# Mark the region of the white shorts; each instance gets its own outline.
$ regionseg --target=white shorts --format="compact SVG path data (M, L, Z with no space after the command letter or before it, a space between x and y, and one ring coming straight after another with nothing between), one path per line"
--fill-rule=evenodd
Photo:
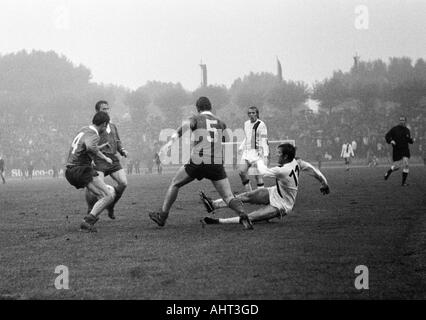
M278 209L281 216L281 217L291 212L293 205L288 201L284 198L280 196L277 190L277 186L273 186L268 188L267 189L269 193L269 199L270 205Z
M251 149L249 150L247 150L243 151L243 153L241 157L240 164L246 164L256 158L259 152L259 150ZM254 164L249 165L249 168L247 174L253 176L260 175L260 174L257 168L257 164L256 163L252 163Z

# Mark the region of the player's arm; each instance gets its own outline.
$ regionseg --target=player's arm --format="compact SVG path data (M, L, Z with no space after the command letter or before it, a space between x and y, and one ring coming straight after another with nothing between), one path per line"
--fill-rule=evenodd
M385 136L385 139L388 144L396 145L396 142L394 141L393 134L393 128L387 132Z
M344 156L344 152L345 146L343 143L340 157L343 157Z
M414 142L414 140L411 136L410 130L408 128L408 136L407 140L409 144L413 144Z
M259 158L255 161L254 161L257 165L258 172L265 177L277 178L279 176L281 167L275 166L277 167L268 168L264 162L263 159Z
M127 150L123 148L122 144L118 131L117 127L114 125L115 130L116 142L117 146L117 150L120 154L122 156L126 157L128 156L128 152Z
M330 191L326 177L321 173L321 171L309 163L300 159L297 160L301 171L305 171L310 175L312 176L322 184L322 186L319 190L324 194L328 194Z
M263 157L267 158L269 156L268 137L267 132L267 128L265 124L263 122L262 125L260 127L260 144L262 152Z
M86 146L86 148L88 152L93 154L109 163L110 164L112 164L112 160L108 157L103 154L99 149L98 144L100 139L98 135L93 135L86 137L86 138L84 142Z
M187 120L183 122L182 126L179 127L173 135L172 135L170 140L161 148L160 153L164 153L167 154L171 147L174 143L176 141L189 129L194 130L196 126L196 121L194 117L192 117Z

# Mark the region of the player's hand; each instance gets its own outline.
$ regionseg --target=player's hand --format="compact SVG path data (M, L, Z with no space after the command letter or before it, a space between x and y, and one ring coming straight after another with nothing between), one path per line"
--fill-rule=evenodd
M390 143L394 146L396 145L396 143L393 139Z
M122 154L126 159L128 156L128 151L124 149L122 149Z
M330 189L328 185L321 187L320 190L323 195L329 194L330 193Z

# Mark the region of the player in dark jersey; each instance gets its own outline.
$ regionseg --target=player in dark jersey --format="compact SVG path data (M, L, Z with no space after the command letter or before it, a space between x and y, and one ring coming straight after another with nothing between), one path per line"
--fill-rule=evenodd
M97 197L97 201L93 206L90 212L85 216L81 226L81 231L96 231L93 225L97 222L99 214L107 207L113 203L115 194L114 190L111 186L107 186L99 175L92 166L92 161L95 156L102 158L109 163L114 162L99 150L98 145L100 138L99 134L106 129L109 119L108 113L100 112L93 116L92 125L82 128L75 137L72 142L67 161L65 175L67 181L77 189L86 188Z
M2 179L3 184L7 183L6 182L4 174L5 168L5 162L1 154L0 157L0 175Z
M408 176L409 170L409 166L408 162L410 155L409 144L413 144L413 140L411 137L410 130L406 126L406 117L401 115L400 120L400 124L394 127L385 135L385 139L387 143L392 145L393 149L393 163L389 170L385 174L384 179L387 180L393 171L397 171L400 167L399 161L400 162L402 161L403 170L402 171L402 186L407 186L406 180Z
M100 142L99 140L100 149L106 156L112 160L112 163L108 163L102 158L96 157L94 158L95 168L102 179L106 176L110 175L113 180L118 184L114 187L116 195L113 204L107 208L109 218L115 219L114 210L114 206L122 196L128 184L125 170L121 166L117 153L117 152L122 156L127 157L128 153L122 146L116 125L112 123L109 123L105 131L100 134ZM107 101L101 100L96 103L95 108L96 112L105 112L109 115L110 107ZM88 204L88 209L90 212L93 195L91 195L89 191L86 191L86 201Z
M227 205L238 214L240 223L247 229L252 229L252 224L244 210L242 201L233 195L230 184L223 166L222 142L229 141L225 123L212 114L211 109L211 104L208 98L204 97L200 97L196 102L196 106L198 114L190 118L188 123L179 128L170 141L161 149L160 154L168 154L174 141L180 138L185 131L189 128L193 136L194 143L189 162L180 168L173 179L167 191L161 210L156 212L150 212L149 217L160 226L164 226L168 217L171 208L177 197L180 188L196 179L201 180L204 178L211 180L214 186Z

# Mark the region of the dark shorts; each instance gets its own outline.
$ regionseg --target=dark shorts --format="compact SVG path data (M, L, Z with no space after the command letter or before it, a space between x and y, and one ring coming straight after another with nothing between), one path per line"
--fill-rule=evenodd
M102 159L96 158L95 163L95 170L99 171L104 173L104 176L107 176L122 169L123 169L121 165L117 156L113 155L106 155L113 160L113 163L111 164Z
M89 183L93 181L93 177L99 176L98 175L98 173L90 166L74 166L72 167L68 167L65 171L65 176L68 182L76 188L78 189L85 188Z
M410 153L409 149L393 149L393 161L400 161L404 157L410 158Z
M200 180L204 178L214 181L222 180L228 177L227 176L223 164L203 164L205 163L198 164L194 164L192 161L184 166L186 173L192 178Z

